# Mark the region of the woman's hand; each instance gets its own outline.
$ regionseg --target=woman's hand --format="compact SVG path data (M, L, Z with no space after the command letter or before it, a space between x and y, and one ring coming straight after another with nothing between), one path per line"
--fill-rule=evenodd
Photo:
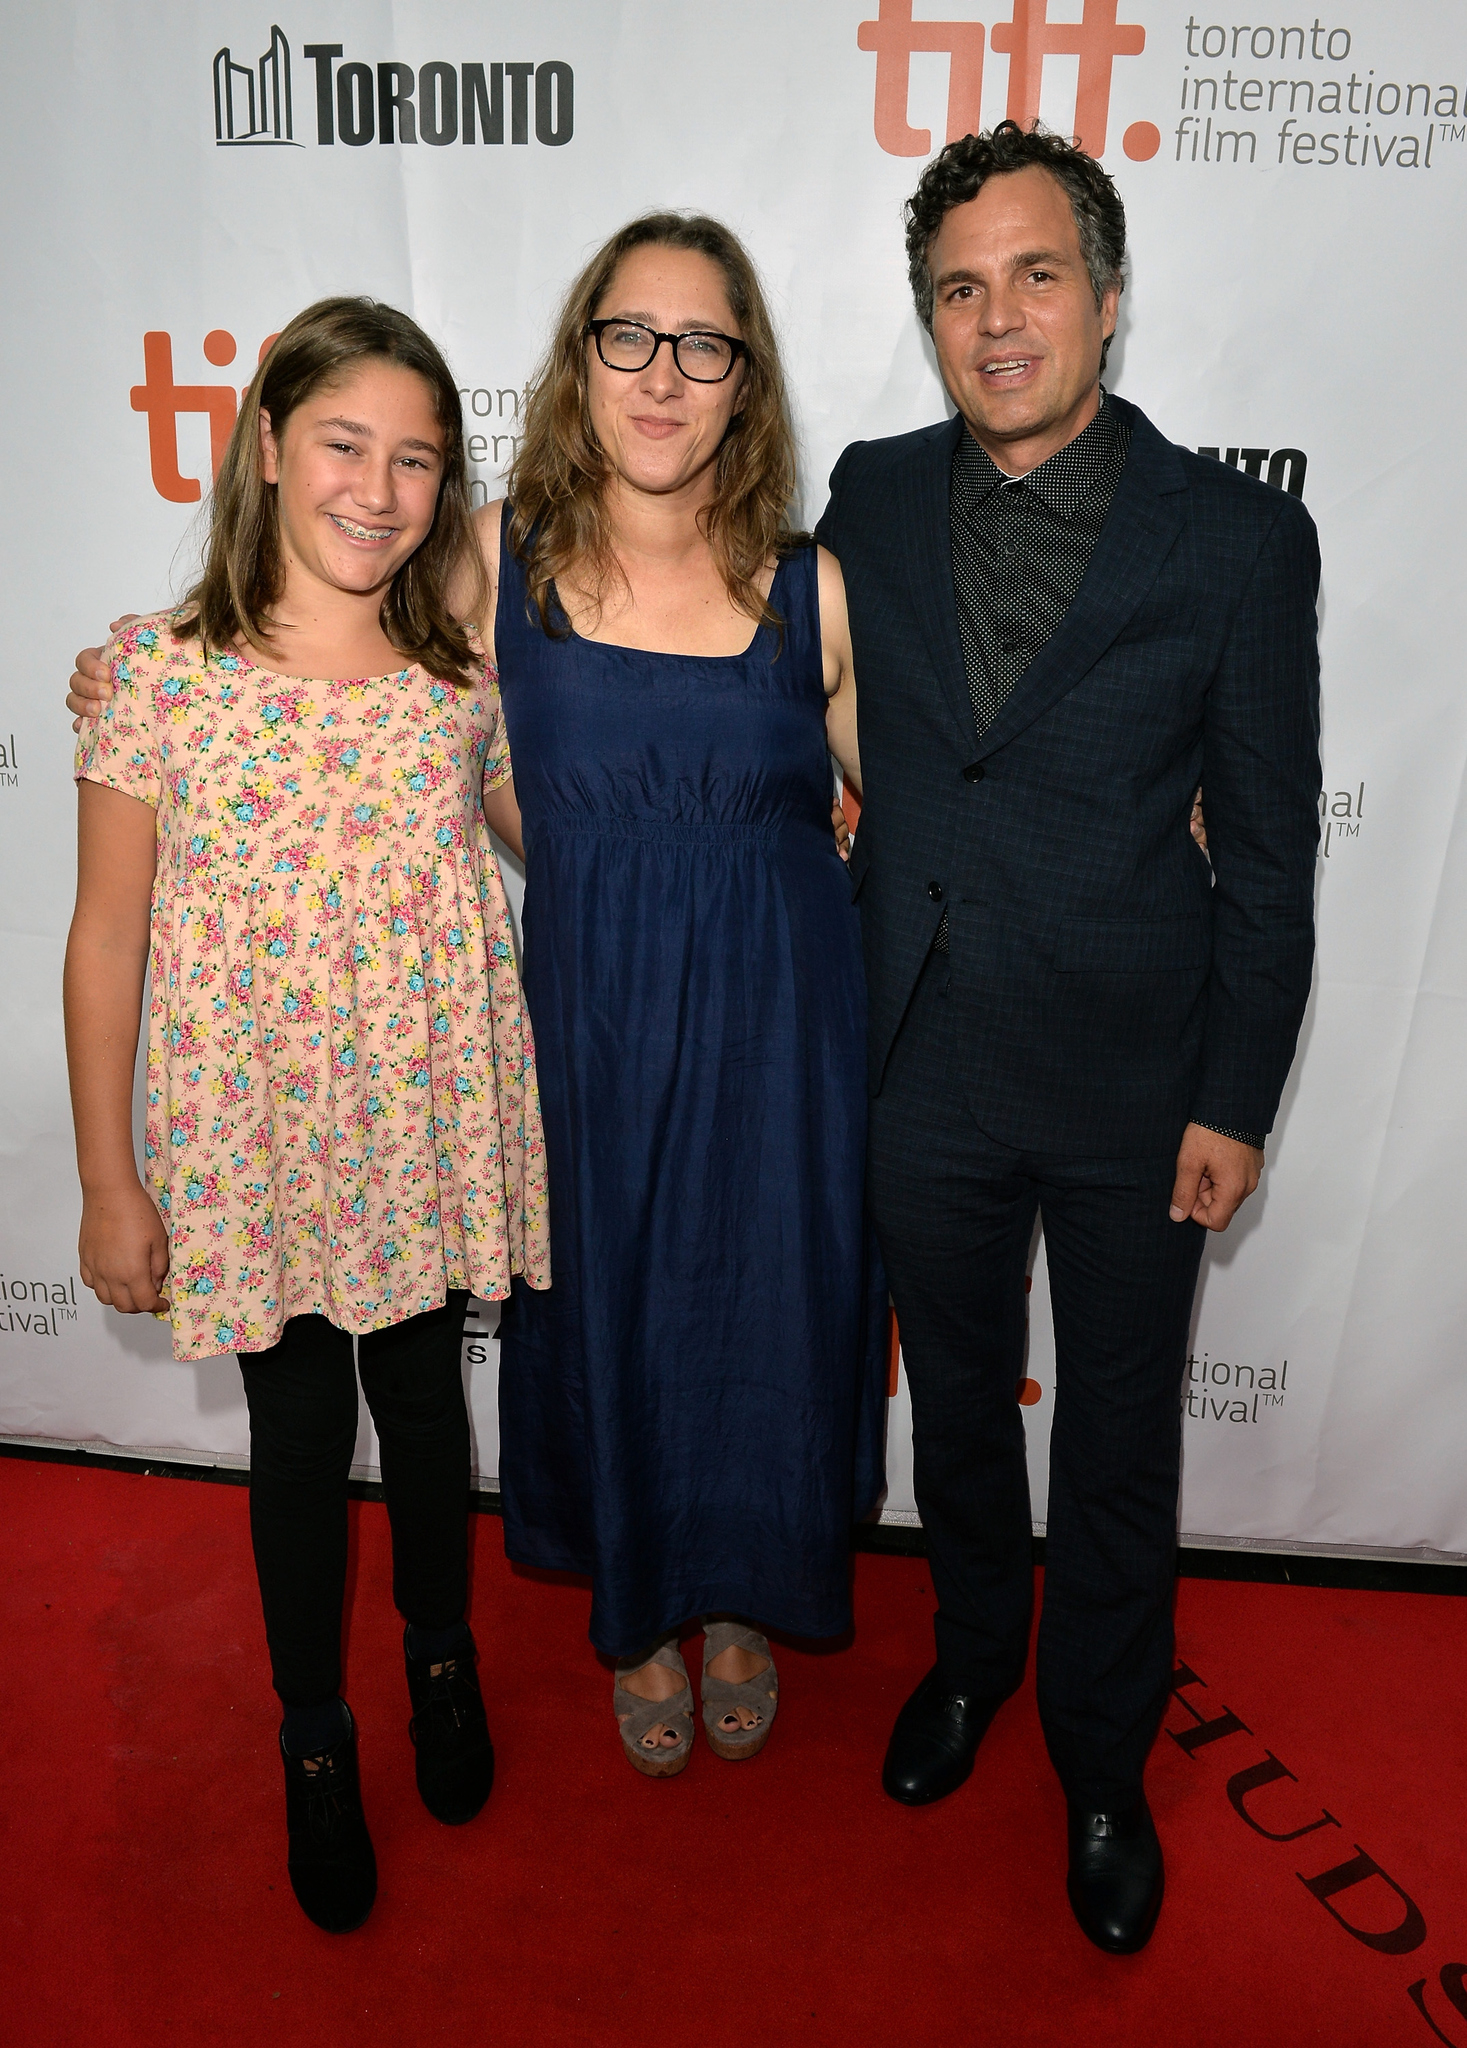
M73 714L73 731L79 731L82 718L96 718L101 716L113 694L105 646L83 649L75 658L75 671L69 681L66 705ZM142 615L126 614L110 623L109 636L114 635Z
M850 857L851 835L850 825L840 802L834 801L832 807L832 819L837 849L843 861L848 861Z
M79 1247L80 1278L102 1302L125 1314L166 1311L171 1304L162 1291L169 1269L168 1239L161 1215L145 1189L136 1180L129 1186L84 1195Z
M1191 835L1205 855L1208 850L1207 836L1202 804L1202 791L1199 787L1194 796L1190 822Z

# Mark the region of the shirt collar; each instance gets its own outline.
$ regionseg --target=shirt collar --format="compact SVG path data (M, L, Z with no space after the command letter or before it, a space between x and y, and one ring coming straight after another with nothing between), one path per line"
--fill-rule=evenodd
M1101 480L1121 468L1127 450L1115 410L1103 388L1100 407L1093 419L1079 435L1022 478L1008 477L965 427L953 459L952 484L955 508L966 511L977 510L997 489L1023 487L1033 492L1055 515L1068 520L1078 513Z

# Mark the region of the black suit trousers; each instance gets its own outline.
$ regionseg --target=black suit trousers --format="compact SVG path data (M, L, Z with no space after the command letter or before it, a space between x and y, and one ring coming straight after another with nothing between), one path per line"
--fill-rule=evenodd
M998 1699L1022 1682L1032 1615L1031 1518L1023 1420L1016 1396L1024 1362L1027 1263L1036 1214L1043 1218L1056 1340L1044 1594L1035 1663L1039 1706L1049 1752L1068 1797L1087 1808L1112 1809L1136 1798L1170 1685L1183 1370L1204 1229L1168 1218L1176 1152L1116 1160L1027 1152L986 1137L968 1109L962 1079L976 1058L972 1026L940 953L927 960L872 1109L868 1185L897 1316L913 1408L916 1500L931 1551L938 1666L956 1689Z

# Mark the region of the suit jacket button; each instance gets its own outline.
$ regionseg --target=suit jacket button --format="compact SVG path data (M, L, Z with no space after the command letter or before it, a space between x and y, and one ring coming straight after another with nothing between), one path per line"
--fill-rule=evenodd
M965 781L971 784L984 780L985 770L983 763L976 762L963 767L962 776Z
M934 880L929 882L927 893L933 901L940 902L943 897L943 889L940 883Z

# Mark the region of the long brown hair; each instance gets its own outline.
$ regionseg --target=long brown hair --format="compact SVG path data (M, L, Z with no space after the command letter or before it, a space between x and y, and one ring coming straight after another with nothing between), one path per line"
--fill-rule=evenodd
M791 529L788 510L797 483L797 454L774 329L753 260L730 229L704 215L659 210L631 221L601 247L568 289L549 350L531 382L522 439L507 478L511 547L525 566L528 587L546 633L567 630L554 616L554 582L574 567L600 595L620 579L604 500L611 467L593 431L588 402L586 328L622 260L637 248L652 245L699 252L719 265L746 348L744 402L730 422L716 459L714 495L700 519L734 607L763 624L781 623L756 583L771 556L786 553L803 538Z
M276 488L264 480L260 449L260 413L265 411L278 438L291 414L312 395L366 360L385 361L415 372L428 387L445 441L443 471L432 525L426 539L397 572L382 600L380 621L387 640L407 658L441 678L474 683L483 666L447 597L451 580L462 601L464 574L479 577L466 608L477 621L487 617L487 593L474 534L460 400L453 377L436 345L410 317L367 297L323 298L294 317L275 339L249 386L214 486L202 576L184 599L174 630L199 635L207 649L228 649L238 637L267 648L278 626L271 614L284 589Z

